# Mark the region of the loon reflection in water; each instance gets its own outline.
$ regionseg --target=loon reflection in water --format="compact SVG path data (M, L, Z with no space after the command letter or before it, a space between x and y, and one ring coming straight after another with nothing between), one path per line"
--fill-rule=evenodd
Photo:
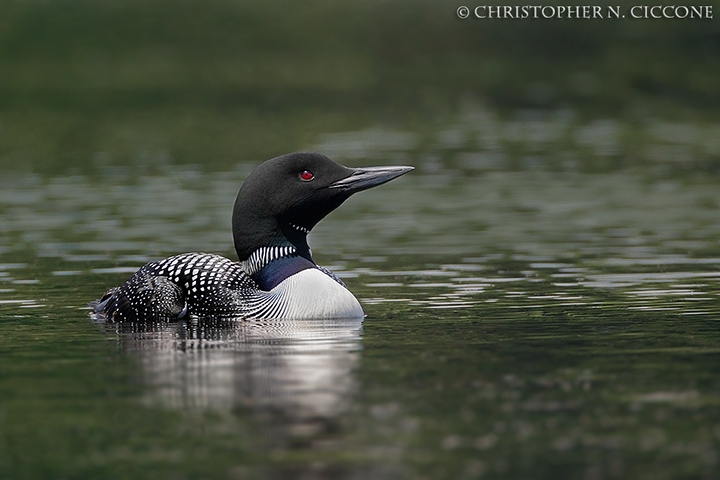
M306 237L315 225L354 193L385 183L410 171L413 167L400 166L353 168L343 166L318 153L293 153L274 158L263 163L250 174L239 191L233 211L233 229L234 245L240 261L236 262L217 255L201 253L186 253L146 264L123 285L109 290L103 298L92 304L96 318L116 322L154 319L167 320L182 318L188 314L199 316L228 316L248 318L361 318L365 315L359 302L338 277L313 261Z
M347 410L352 395L356 389L356 380L353 374L359 363L360 339L362 319L296 320L247 320L240 322L219 319L202 322L183 321L179 322L124 323L116 325L122 349L141 358L143 379L148 389L148 401L172 408L229 411L240 409L273 412L294 421L302 422L314 419L333 420Z

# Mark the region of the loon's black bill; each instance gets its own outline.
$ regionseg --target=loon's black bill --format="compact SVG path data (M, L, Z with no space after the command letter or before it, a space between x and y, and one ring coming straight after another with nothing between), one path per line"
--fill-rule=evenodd
M415 167L407 166L384 166L380 167L373 167L353 168L351 175L335 182L329 185L329 188L338 188L350 190L354 192L363 190L386 183L400 176L413 170Z

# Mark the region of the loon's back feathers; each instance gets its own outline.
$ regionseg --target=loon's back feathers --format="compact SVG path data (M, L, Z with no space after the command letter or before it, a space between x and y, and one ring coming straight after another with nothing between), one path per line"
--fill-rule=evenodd
M95 312L102 315L105 319L116 322L127 321L141 321L145 319L170 320L181 318L187 313L187 297L179 286L164 276L154 276L141 269L133 275L130 280L120 287L115 287L111 289L98 301L90 303Z
M219 316L236 314L243 297L258 289L258 285L246 272L239 263L218 255L202 253L185 253L147 264L141 268L123 285L110 290L95 308L95 312L104 315L106 319L113 321L136 321L144 318L157 319L173 319L180 318L180 314L189 311L198 316Z
M342 166L319 154L298 153L281 156L264 162L245 180L236 200L233 215L233 236L240 263L218 255L202 253L185 253L147 264L138 270L124 285L109 290L103 298L91 304L97 317L113 321L174 320L188 314L199 316L261 318L302 318L355 317L364 315L359 302L336 276L313 262L307 242L307 235L314 225L354 193L384 183L410 171L413 167L375 167L354 169Z

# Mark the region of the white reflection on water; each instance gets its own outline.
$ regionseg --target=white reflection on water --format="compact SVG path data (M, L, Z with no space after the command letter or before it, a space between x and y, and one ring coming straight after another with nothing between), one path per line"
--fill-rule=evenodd
M442 309L460 310L474 308L480 303L492 303L502 300L507 309L540 309L550 307L565 307L584 306L592 308L623 304L630 310L663 311L675 311L685 314L707 315L715 307L720 273L714 267L720 262L715 258L689 258L678 255L659 255L652 260L643 258L627 258L627 264L633 267L652 268L648 271L630 272L620 270L627 265L619 258L595 259L588 262L589 267L575 267L563 262L537 262L527 264L532 268L518 271L505 271L504 262L492 263L480 258L465 258L466 264L442 264L438 270L422 270L392 271L385 276L393 282L382 282L383 271L362 271L374 281L364 283L365 287L381 290L386 295L361 299L365 304L374 305L398 301L435 310ZM514 255L512 261L536 261L537 257ZM698 265L710 267L710 271L692 270ZM669 264L681 271L663 271ZM436 282L438 276L448 277L446 282ZM487 275L480 276L474 275L480 270Z
M226 411L242 408L276 412L293 419L333 418L345 411L356 388L355 372L360 360L362 321L349 320L314 320L264 321L260 320L196 321L148 326L128 325L118 327L120 345L123 350L141 358L143 378L148 388L148 401L179 409L208 409Z

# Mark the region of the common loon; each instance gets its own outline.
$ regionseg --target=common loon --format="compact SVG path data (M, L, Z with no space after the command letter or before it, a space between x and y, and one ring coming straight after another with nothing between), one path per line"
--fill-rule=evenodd
M414 167L401 166L348 168L318 153L292 153L268 160L258 166L245 180L235 201L232 220L234 246L240 261L236 262L218 255L203 253L185 253L144 265L124 285L110 289L101 299L91 304L96 318L112 322L179 319L189 314L199 316L228 316L250 318L344 318L365 316L361 305L340 279L313 261L306 236L317 223L355 193L385 183L410 171Z

